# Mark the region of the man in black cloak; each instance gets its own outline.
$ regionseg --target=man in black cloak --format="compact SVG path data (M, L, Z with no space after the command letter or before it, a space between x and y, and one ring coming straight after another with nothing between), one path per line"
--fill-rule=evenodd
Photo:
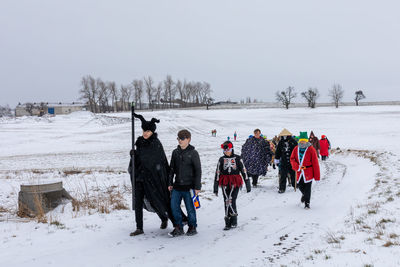
M134 236L143 234L143 208L149 211L157 213L162 222L160 228L166 230L169 218L173 222L170 204L170 193L168 189L168 182L169 164L162 145L155 132L156 128L156 123L160 123L158 119L152 118L151 121L146 121L142 115L134 114L134 117L139 118L142 123L143 135L137 138L135 145L136 149L134 152L135 168L134 177L131 176L132 188L132 206L135 211L136 230L129 235ZM131 175L132 162L130 162L128 171Z

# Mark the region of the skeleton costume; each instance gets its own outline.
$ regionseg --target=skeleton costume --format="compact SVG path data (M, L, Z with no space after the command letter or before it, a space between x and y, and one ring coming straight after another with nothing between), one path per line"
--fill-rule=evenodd
M225 210L225 226L224 230L228 230L237 226L237 215L236 201L238 194L239 190L243 185L243 179L246 185L247 193L251 191L250 181L247 175L247 173L242 160L240 156L236 155L233 150L233 144L229 141L227 141L221 145L221 148L224 149L224 155L218 161L215 178L214 185L214 193L218 196L218 187L221 187L223 194L224 198ZM232 153L229 156L226 154L230 152Z

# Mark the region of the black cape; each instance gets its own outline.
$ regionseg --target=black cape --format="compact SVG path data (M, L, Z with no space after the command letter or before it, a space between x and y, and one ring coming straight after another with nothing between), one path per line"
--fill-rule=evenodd
M135 154L135 177L132 177L131 173L132 161L130 161L128 170L131 176L132 187L134 188L135 183L142 182L144 186L145 193L144 208L149 211L168 215L169 218L171 214L170 203L170 193L168 189L168 182L169 164L162 145L155 132L150 138L146 140L141 136L137 138ZM135 210L135 193L132 189L132 209Z

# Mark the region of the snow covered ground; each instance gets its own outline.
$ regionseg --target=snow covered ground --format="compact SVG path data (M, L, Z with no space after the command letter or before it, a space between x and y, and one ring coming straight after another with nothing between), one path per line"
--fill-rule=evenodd
M129 176L126 172L131 141L130 113L97 115L86 112L79 112L68 115L41 118L27 117L0 121L0 266L258 266L400 266L400 260L397 256L400 240L400 106L364 106L333 108L327 107L314 109L298 108L293 109L183 110L144 112L145 118L158 117L161 121L157 130L169 158L177 144L176 132L184 127L192 132L192 143L200 153L203 170L201 200L202 208L198 210L198 236L171 238L166 234L173 229L171 225L165 230L159 230L160 221L155 214L145 212L144 219L145 235L130 238L129 233L135 229L134 214L129 208L131 201ZM313 130L319 136L325 134L330 140L335 153L325 162L321 162L321 181L313 184L310 210L304 210L300 202L300 193L289 188L284 194L277 194L277 171L271 168L267 176L261 178L261 186L248 193L241 191L238 200L238 229L223 231L224 217L222 194L217 197L211 193L217 160L221 154L220 144L236 130L239 138L234 144L237 154L248 135L257 127L270 138L279 133L284 127L295 133ZM71 195L81 201L80 209L68 202L46 215L45 223L32 219L20 218L16 215L19 184L60 181ZM136 135L140 135L140 122L136 121ZM217 129L217 137L211 137L211 129Z

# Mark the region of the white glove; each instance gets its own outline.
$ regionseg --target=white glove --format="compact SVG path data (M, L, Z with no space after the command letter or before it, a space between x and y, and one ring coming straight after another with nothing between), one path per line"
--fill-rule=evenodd
M274 162L276 165L279 164L280 160L278 159L274 159Z

